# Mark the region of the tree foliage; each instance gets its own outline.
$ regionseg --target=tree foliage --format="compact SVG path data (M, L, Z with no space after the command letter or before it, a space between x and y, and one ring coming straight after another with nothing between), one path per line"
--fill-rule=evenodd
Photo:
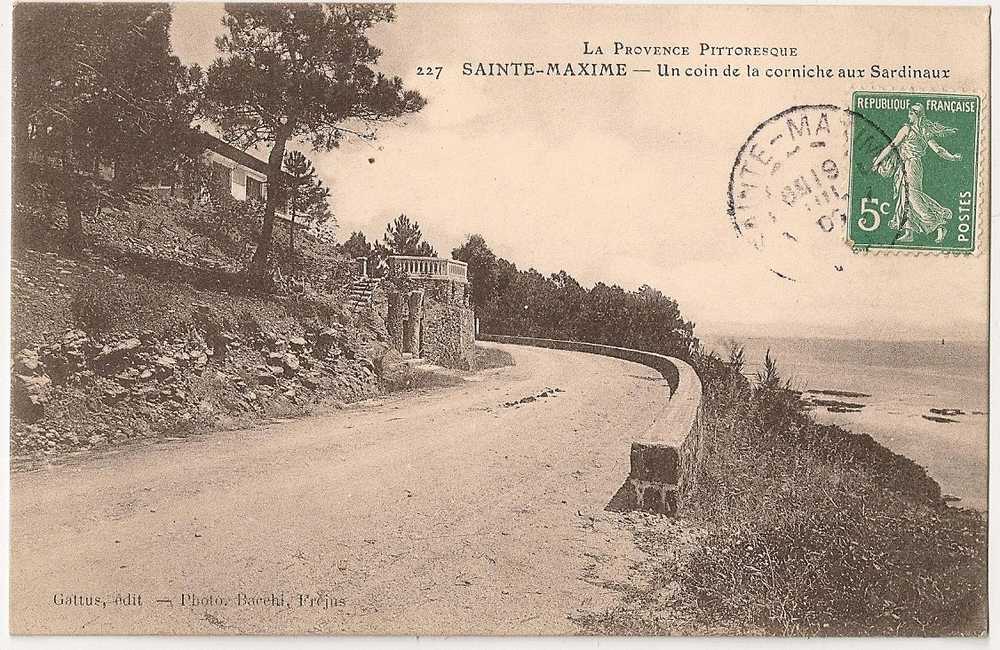
M225 139L247 148L263 142L271 143L268 179L270 188L259 243L251 265L251 276L259 278L265 275L272 242L273 222L278 194L272 190L281 184L280 169L288 141L299 139L320 150L334 148L345 135L353 133L370 139L378 122L421 109L425 102L417 92L405 90L399 77L387 77L373 69L382 53L369 42L367 32L377 24L393 21L395 14L392 5L366 4L227 4L223 23L228 31L216 43L222 55L208 69L207 114L221 127Z
M318 176L311 162L301 152L291 151L286 154L284 164L290 186L287 190L287 207L292 218L297 222L312 228L329 222L334 218L329 203L330 191Z
M354 259L363 257L368 258L371 254L372 248L370 243L367 240L363 232L354 230L342 246L343 253L349 258Z
M467 263L472 287L472 295L473 303L477 310L487 309L490 303L496 296L498 276L498 261L496 256L487 244L482 235L473 234L468 236L467 241L452 251L452 258Z
M677 302L647 284L634 291L627 291L621 287L600 282L588 290L565 271L545 276L534 269L519 270L516 265L502 258L495 258L495 281L488 276L492 273L491 252L483 239L478 236L453 252L454 256L470 263L474 297L477 291L477 267L486 270L487 277L478 288L487 297L476 303L482 331L490 333L574 340L639 349L689 358L697 345L693 324L682 317Z
M390 255L433 257L437 256L435 249L424 239L418 221L411 221L405 214L401 214L394 221L387 225L383 240L383 245Z
M168 33L171 20L170 6L150 4L47 4L21 3L15 6L13 108L16 191L23 191L31 184L45 184L65 202L68 221L68 243L75 248L83 245L83 212L99 208L101 202L127 199L139 184L152 180L172 182L179 161L197 159L202 147L190 125L197 110L202 76L199 67L185 68L171 53ZM113 169L113 180L100 171Z

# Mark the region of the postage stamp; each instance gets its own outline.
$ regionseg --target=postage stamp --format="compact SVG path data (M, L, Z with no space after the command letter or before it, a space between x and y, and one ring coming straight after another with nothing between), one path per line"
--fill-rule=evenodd
M847 232L848 242L855 250L890 249L972 253L976 249L980 100L977 96L923 93L858 91L853 94L852 105L855 117L852 123L849 214Z

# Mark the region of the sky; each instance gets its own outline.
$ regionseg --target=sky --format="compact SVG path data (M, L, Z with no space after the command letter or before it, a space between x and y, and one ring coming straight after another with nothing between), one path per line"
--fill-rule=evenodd
M429 101L421 112L380 128L375 143L351 140L332 152L306 152L330 188L341 240L360 228L370 240L381 237L386 224L402 212L419 221L426 238L445 256L471 233L481 233L497 255L547 274L565 270L587 286L599 280L632 289L647 283L675 298L699 336L814 336L883 339L986 339L988 259L984 253L974 258L902 255L854 255L839 238L811 232L800 247L762 252L736 234L727 211L727 185L736 154L758 124L791 105L848 102L852 87L846 83L657 80L633 75L623 79L489 78L462 76L463 61L582 61L582 41L670 44L731 43L735 34L754 34L754 42L798 46L804 55L795 65L835 55L836 60L861 66L885 52L838 51L847 37L857 44L884 42L882 26L854 21L850 35L838 32L839 17L819 10L799 20L762 21L740 8L631 7L400 5L396 22L373 29L371 39L384 53L377 68L400 77ZM207 65L217 56L213 40L221 31L222 5L181 3L174 8L172 46L183 62ZM920 43L949 40L957 27L926 13L899 22L895 61L937 66L950 53ZM967 87L986 82L985 67L958 60L955 83ZM440 80L416 75L417 66L444 65ZM654 65L664 57L626 59L631 64ZM782 279L772 268L795 279Z

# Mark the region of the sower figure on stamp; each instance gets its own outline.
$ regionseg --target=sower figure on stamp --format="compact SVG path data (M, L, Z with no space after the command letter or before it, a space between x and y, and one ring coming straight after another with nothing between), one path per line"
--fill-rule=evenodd
M895 210L889 226L903 234L895 240L902 243L914 241L914 233L927 234L936 231L935 241L939 243L944 240L947 231L945 224L952 219L952 210L941 205L923 191L923 156L929 146L940 158L949 161L961 161L961 154L953 154L936 142L935 138L954 134L957 130L926 119L923 107L915 103L908 112L908 123L903 125L891 143L884 148L873 161L871 169L885 177L893 177L895 193ZM899 153L897 157L888 155L893 150Z

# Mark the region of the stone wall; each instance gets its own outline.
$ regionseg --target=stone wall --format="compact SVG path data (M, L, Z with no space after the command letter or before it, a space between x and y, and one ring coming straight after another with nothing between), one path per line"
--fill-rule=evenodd
M471 309L454 305L427 301L424 305L422 321L421 348L421 356L432 362L449 367L455 367L472 370L474 362L474 316Z
M474 312L471 305L471 286L466 283L447 280L416 280L408 283L402 291L382 282L373 297L375 308L386 321L390 345L401 352L413 352L430 361L444 366L471 369L474 364ZM411 315L414 305L418 306L419 331L415 335ZM416 300L412 292L422 292L422 299Z
M649 429L635 434L630 450L630 474L609 505L609 509L635 509L673 515L683 509L684 500L704 458L704 441L702 429L702 384L694 369L682 360L644 351L583 342L497 335L480 335L481 340L501 343L523 345L604 355L646 365L660 372L670 388L669 398Z

